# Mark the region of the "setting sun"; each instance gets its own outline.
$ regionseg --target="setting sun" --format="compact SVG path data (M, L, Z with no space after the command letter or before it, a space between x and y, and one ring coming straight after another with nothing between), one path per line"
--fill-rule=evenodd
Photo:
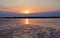
M28 11L23 12L27 14L30 12Z
M25 8L23 10L22 8L22 13L27 14L31 13L31 9Z

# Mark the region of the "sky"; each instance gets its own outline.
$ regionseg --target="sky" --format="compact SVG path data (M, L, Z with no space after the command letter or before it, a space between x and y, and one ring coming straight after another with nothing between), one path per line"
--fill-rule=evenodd
M33 13L34 12L40 12L53 11L60 11L60 0L0 0L0 11L11 11L20 13L26 10Z

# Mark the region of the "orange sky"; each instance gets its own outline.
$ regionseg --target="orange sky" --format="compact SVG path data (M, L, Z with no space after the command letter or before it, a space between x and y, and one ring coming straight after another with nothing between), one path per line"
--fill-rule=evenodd
M53 11L60 11L60 0L0 0L0 10L7 11L11 11L19 13L23 13L25 10L31 12L29 13L40 12Z

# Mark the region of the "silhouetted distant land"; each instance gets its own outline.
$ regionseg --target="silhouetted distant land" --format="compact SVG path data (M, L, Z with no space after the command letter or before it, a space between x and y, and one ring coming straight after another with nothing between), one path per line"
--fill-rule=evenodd
M0 17L1 18L60 18L60 17Z

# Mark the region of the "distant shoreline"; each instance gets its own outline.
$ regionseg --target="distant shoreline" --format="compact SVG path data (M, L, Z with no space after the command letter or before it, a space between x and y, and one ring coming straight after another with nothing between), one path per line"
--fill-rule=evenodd
M60 17L0 17L1 18L60 18Z

